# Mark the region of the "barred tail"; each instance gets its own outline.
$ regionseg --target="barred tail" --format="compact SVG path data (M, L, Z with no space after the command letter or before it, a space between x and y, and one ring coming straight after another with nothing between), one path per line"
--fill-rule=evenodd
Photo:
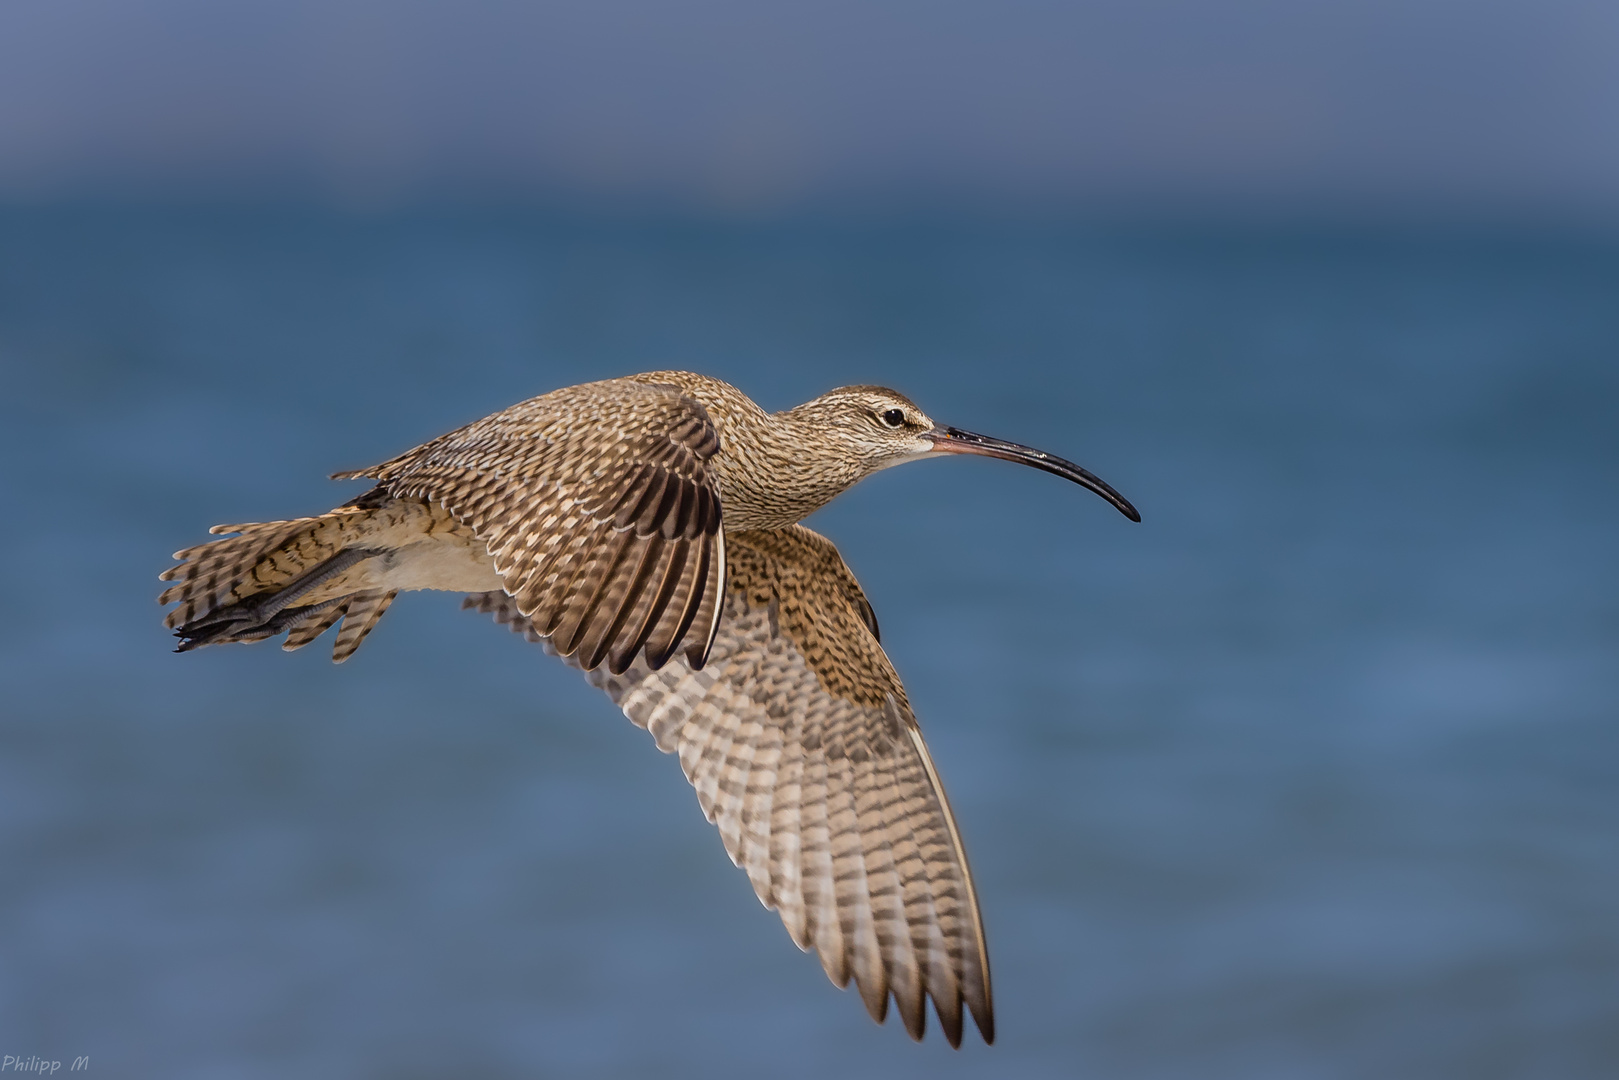
M334 642L333 660L340 663L355 651L392 602L397 590L366 587L373 577L363 564L387 548L367 546L388 513L366 506L349 505L320 516L286 521L215 526L210 532L239 534L174 553L180 563L159 576L175 583L159 596L160 604L178 603L164 621L181 641L176 651L188 651L205 645L263 640L285 631L284 649L293 650L305 645L343 618L343 625Z

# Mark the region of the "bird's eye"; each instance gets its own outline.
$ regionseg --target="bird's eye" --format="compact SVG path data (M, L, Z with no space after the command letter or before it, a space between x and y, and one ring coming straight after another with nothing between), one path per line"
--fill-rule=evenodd
M890 409L880 413L880 419L882 423L891 428L899 428L905 423L905 415L902 409Z

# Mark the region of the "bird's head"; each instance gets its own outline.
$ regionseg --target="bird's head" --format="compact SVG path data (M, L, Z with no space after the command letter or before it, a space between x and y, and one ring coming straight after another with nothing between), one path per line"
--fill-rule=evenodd
M782 415L814 426L816 447L824 453L830 449L856 472L851 482L890 466L947 454L974 454L1017 462L1061 476L1102 496L1133 521L1141 520L1137 511L1122 495L1086 469L1064 459L1021 445L935 423L914 402L896 391L878 386L852 386L835 389Z

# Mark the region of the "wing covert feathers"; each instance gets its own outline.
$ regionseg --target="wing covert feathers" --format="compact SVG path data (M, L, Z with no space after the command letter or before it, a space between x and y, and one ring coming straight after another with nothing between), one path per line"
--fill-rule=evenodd
M868 602L832 544L801 525L789 529L729 534L724 618L701 670L682 655L656 671L640 658L620 673L601 667L586 674L667 752L675 753L732 859L746 871L762 903L778 912L795 944L817 952L830 979L841 987L853 978L870 1014L881 1023L891 997L911 1037L922 1038L928 997L952 1046L960 1043L964 1002L988 1043L995 1033L987 954L977 903L959 833L899 679L876 641ZM465 601L555 652L561 647L501 593L484 593Z
M567 388L515 405L369 469L337 474L339 478L372 477L390 495L439 503L484 540L503 583L521 613L565 655L577 658L588 671L605 662L611 672L623 673L644 647L649 667L660 668L684 645L691 664L699 667L718 623L725 571L718 484L707 463L719 449L719 437L704 407L671 386L615 379L610 393L600 383Z

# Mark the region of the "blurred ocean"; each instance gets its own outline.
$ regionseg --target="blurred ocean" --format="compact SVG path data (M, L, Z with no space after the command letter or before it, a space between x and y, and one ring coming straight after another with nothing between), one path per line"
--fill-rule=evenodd
M1619 249L1606 242L1466 235L1105 231L1013 225L591 223L498 212L353 216L301 211L104 209L0 212L0 604L0 1053L61 1059L118 1077L672 1077L1597 1078L1619 1075ZM944 422L1031 444L1087 465L1141 507L1139 527L1073 485L1000 462L956 460L880 473L816 517L868 589L945 778L974 861L994 965L1000 1044L949 1051L935 1029L920 1048L827 984L729 863L675 764L573 673L444 594L406 594L350 663L331 666L327 640L289 656L270 644L173 656L154 599L171 551L203 540L208 525L321 512L362 489L323 476L376 461L516 400L581 380L681 366L730 380L773 409L848 382L892 384Z

